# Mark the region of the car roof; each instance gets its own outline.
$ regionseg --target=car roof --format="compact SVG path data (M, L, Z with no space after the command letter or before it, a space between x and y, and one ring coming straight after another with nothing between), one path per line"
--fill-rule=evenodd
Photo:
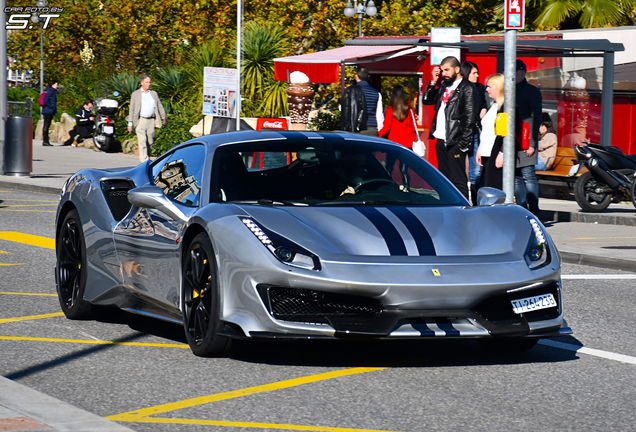
M319 140L342 141L376 142L395 145L399 147L403 146L381 138L368 136L340 131L329 132L323 131L316 132L312 131L276 131L272 130L262 131L247 130L245 131L232 131L223 133L206 135L184 142L183 145L195 143L203 143L207 145L209 150L213 150L220 146L232 144L278 140L311 141Z

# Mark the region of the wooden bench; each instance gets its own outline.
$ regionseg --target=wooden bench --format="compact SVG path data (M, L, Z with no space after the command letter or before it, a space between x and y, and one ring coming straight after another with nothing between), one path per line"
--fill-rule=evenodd
M553 157L553 161L551 169L546 171L537 170L536 173L540 185L547 186L554 188L567 188L570 192L578 176L587 171L585 167L581 167L577 176L569 177L568 175L572 166L576 164L576 156L573 148L567 147L558 147L557 150L556 156Z

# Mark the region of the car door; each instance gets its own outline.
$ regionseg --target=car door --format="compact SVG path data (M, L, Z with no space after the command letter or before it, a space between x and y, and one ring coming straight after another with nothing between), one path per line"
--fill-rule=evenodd
M168 200L184 215L183 219L176 220L158 209L134 207L127 217L116 226L114 233L115 244L121 265L124 284L144 297L149 297L172 309L179 309L180 297L179 291L181 274L178 239L187 220L200 207L201 185L205 155L205 145L194 144L179 148L165 155L151 165L152 183L160 188Z

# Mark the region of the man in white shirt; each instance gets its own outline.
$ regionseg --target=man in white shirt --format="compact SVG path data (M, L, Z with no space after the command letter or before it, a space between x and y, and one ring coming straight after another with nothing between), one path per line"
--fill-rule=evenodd
M127 118L128 124L128 132L131 133L134 126L138 140L139 158L141 162L147 161L151 154L154 141L155 128L161 128L161 121L167 126L167 118L165 110L156 92L150 90L151 82L151 78L146 74L141 75L141 88L132 93L131 98L129 114Z
M431 125L429 139L437 139L436 147L438 170L444 174L468 200L468 178L466 172L466 155L473 145L473 127L477 113L476 100L476 91L474 85L466 79L462 79L459 62L453 55L443 59L440 66L435 66L432 72L432 80L425 89L423 97L423 105L435 105L436 112ZM438 83L441 75L442 82Z

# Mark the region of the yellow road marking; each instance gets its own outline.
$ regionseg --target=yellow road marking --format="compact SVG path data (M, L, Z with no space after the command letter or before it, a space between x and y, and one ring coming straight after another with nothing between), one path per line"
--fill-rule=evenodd
M30 320L55 317L64 316L63 312L56 312L56 313L36 315L20 317L0 319L0 324L4 323Z
M312 431L329 432L394 432L396 431L377 430L371 429L349 428L317 426L282 424L247 422L240 422L220 421L192 419L158 418L150 418L146 417L136 421L140 423L152 423L175 424L191 424L215 426L238 427L260 428L267 429L290 430Z
M636 237L631 236L629 237L590 237L574 238L569 239L571 240L595 240L614 239L636 239Z
M46 237L9 231L0 231L0 240L4 240L16 242L51 249L55 249L55 239L50 238Z
M0 266L11 266L20 265L24 265L24 263L1 263Z
M28 202L32 202L51 203L57 203L60 201L41 200L31 200L15 198L2 198L2 201L13 201Z
M270 391L288 388L300 385L341 377L386 369L386 367L359 367L312 375L253 387L189 399L128 412L106 417L108 419L117 421L138 422L142 419L151 415L158 414L224 400Z
M0 292L0 295L16 295L35 296L50 296L57 297L57 294L39 293L31 293L11 292Z
M53 206L58 204L15 204L13 205L9 204L7 205L0 205L0 208L5 208L22 207L26 207L45 206Z
M11 252L5 251L0 251L0 253L9 253Z
M24 337L0 336L0 340L30 341L51 342L77 343L84 344L112 345L133 346L178 348L189 348L188 344L168 344L150 343L105 341L95 340L80 340L64 339L46 338Z
M54 213L57 211L55 210L41 210L25 209L27 210L19 209L7 209L0 207L0 211L11 212L43 212Z

